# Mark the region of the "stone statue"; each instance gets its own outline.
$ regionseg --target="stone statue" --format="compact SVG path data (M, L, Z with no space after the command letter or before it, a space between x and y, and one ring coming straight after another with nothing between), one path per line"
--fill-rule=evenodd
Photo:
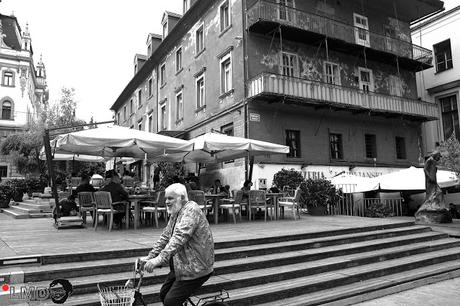
M437 179L436 175L437 171L437 164L442 156L439 151L435 151L426 159L424 167L425 178L426 194L425 201L415 214L415 218L418 223L451 223L452 219L447 204L445 203L444 196L441 189L437 183Z

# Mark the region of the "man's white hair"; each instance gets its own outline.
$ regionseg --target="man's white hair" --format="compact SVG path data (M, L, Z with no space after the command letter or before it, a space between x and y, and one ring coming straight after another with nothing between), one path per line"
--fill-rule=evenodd
M186 201L188 201L188 194L185 185L179 183L175 183L170 185L165 189L165 193L173 193L181 197L182 198Z

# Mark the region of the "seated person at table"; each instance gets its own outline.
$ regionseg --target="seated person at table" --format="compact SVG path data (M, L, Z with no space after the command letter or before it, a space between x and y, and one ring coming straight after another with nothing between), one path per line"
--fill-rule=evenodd
M252 185L253 185L251 181L247 180L244 183L242 188L241 189L243 192L243 198L248 198L249 196L249 190L250 190Z
M280 191L278 187L274 184L273 184L271 188L269 190L270 193L280 193Z
M106 172L106 179L110 179L109 183L104 186L100 191L107 191L111 193L112 202L116 202L127 201L129 196L127 191L123 187L120 182L120 178L117 173L112 170ZM117 211L114 215L114 222L117 226L121 227L122 220L125 213L125 205L121 204L113 206L116 211Z
M212 189L212 193L215 194L223 194L228 195L228 190L223 186L222 185L220 180L218 179L217 178L214 182L214 185Z
M89 175L84 174L81 176L81 180L80 183L77 187L76 190L73 191L71 196L69 196L69 200L74 200L78 197L78 193L81 192L94 192L96 191L94 187L90 184L90 179Z

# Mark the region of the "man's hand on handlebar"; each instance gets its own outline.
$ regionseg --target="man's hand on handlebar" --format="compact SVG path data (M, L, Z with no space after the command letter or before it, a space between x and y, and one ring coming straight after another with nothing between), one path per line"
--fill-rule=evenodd
M143 267L145 271L151 273L155 270L154 269L161 266L161 258L158 256L152 259L147 260Z

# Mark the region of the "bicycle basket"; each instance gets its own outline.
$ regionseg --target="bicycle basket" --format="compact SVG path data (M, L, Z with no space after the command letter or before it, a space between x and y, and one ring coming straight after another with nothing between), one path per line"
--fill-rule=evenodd
M110 287L100 286L98 283L100 302L102 306L131 306L134 301L134 296L135 290L132 288L121 286L108 286Z

